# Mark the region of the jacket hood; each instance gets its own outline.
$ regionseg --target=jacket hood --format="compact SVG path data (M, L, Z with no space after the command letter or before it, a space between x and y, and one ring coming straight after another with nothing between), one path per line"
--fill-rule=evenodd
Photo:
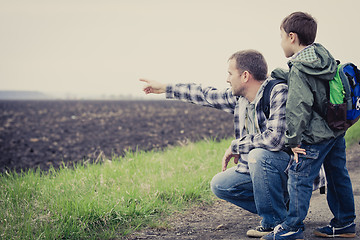
M274 69L271 73L271 77L275 79L283 79L287 81L288 81L289 70L280 68L278 68Z
M337 63L329 51L320 44L314 43L303 50L296 55L293 59L289 60L288 64L290 68L294 67L298 69L299 71L304 73L315 77L322 80L328 81L332 80L336 73L337 67Z

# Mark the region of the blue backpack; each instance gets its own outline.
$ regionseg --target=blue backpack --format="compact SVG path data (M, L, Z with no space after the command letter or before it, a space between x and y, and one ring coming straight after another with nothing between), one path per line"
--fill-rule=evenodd
M338 61L338 67L337 72L333 80L329 81L329 93L327 110L326 119L329 126L331 128L334 130L346 130L360 119L360 70L352 63L341 64Z

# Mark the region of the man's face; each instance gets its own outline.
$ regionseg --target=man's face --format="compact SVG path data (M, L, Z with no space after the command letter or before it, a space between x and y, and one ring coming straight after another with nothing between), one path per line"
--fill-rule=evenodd
M236 67L236 59L230 59L228 63L228 76L227 81L230 85L232 87L232 91L233 95L238 96L244 96L244 85L242 77L243 74L239 72L239 71Z
M282 27L281 30L281 34L280 32L281 38L281 46L283 50L286 57L288 58L292 56L293 56L294 53L291 47L291 39L289 35L289 34L286 33Z

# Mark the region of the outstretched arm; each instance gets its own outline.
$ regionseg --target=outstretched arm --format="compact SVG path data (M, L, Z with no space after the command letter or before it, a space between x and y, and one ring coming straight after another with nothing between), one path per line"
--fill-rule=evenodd
M175 99L195 104L202 106L212 107L218 109L228 112L233 113L236 105L237 99L232 93L231 88L225 89L220 91L212 87L208 87L202 88L202 86L194 83L185 84L179 83L174 85L170 84L164 84L154 81L142 79L139 80L148 84L142 90L147 94L152 93L159 94L166 93L166 99Z
M166 84L161 83L154 81L152 81L144 79L141 79L139 80L148 84L143 88L143 92L144 90L145 94L148 94L152 93L155 94L161 94L166 92Z

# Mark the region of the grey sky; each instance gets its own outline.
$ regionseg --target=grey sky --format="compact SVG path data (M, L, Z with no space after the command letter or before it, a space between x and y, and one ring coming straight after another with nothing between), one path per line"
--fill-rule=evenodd
M137 81L141 77L167 82L193 82L220 87L226 87L227 59L236 50L252 48L261 51L268 61L270 70L276 67L286 67L286 60L280 47L280 33L279 26L282 19L293 11L305 11L313 15L318 21L318 36L316 41L321 43L331 51L335 58L360 64L359 32L355 32L360 24L360 16L358 12L360 2L356 0L303 0L299 6L295 1L276 0L272 1L246 0L185 0L179 1L153 0L149 1L141 0L98 0L0 0L0 90L36 90L48 92L58 92L98 94L130 94L142 97L141 89L143 84Z

